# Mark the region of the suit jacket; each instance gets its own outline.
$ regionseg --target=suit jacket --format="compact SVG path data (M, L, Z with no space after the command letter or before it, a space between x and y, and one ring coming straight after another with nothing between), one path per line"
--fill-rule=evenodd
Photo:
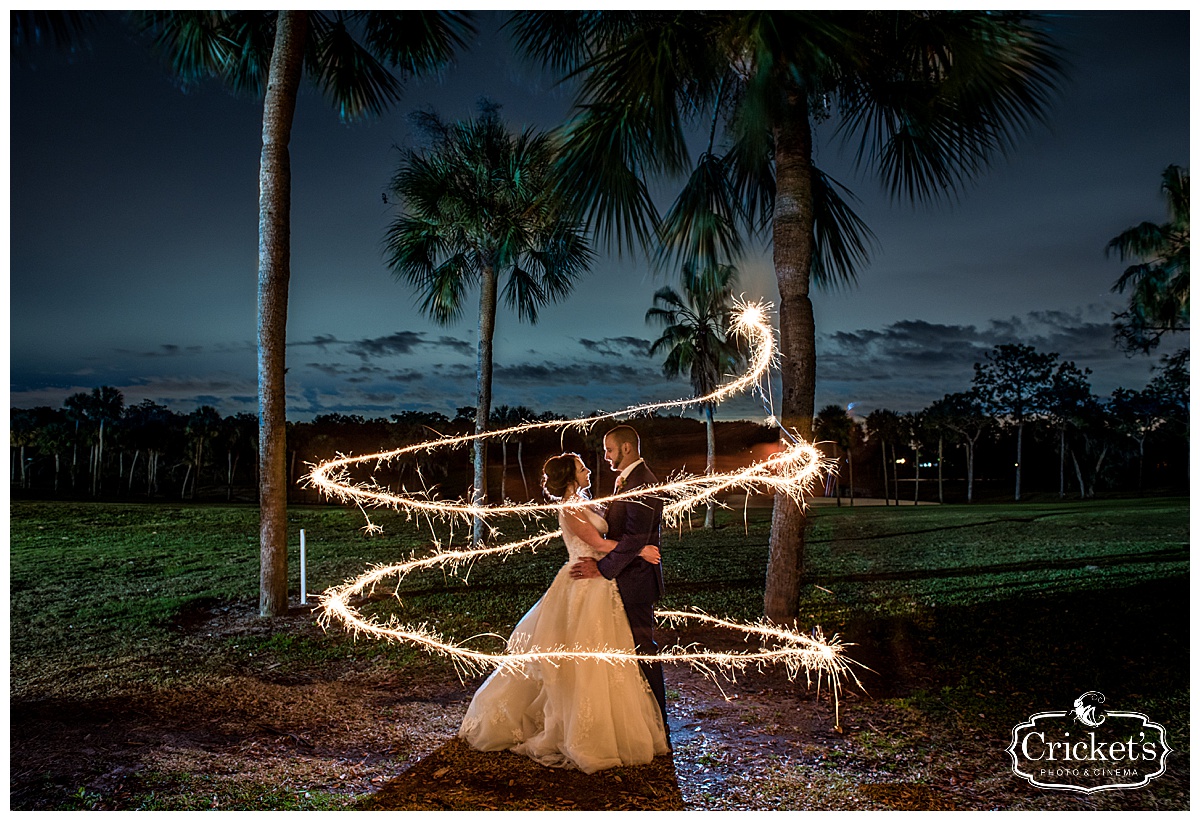
M615 500L609 504L605 516L609 528L606 538L618 541L617 546L606 556L598 561L597 566L603 576L616 581L620 595L625 604L655 602L665 593L661 564L648 563L638 555L643 548L650 544L661 546L661 527L663 502L660 498L649 497L635 500ZM659 484L657 478L642 461L629 475L623 492L644 486Z

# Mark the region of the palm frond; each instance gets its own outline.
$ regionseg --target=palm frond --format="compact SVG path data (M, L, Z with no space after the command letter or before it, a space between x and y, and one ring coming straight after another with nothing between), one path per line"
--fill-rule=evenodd
M1044 118L1065 70L1057 50L1030 15L1013 12L936 11L930 12L880 12L863 15L861 33L870 47L862 50L860 65L842 76L839 91L843 118L837 132L847 141L857 136L856 162L875 166L894 197L926 202L957 192L963 182L1010 149L1016 137Z
M10 10L10 45L13 51L47 44L62 49L71 49L79 46L87 32L95 27L100 12L61 10Z
M638 243L649 247L658 229L659 215L645 185L641 162L643 150L638 143L639 126L623 111L615 106L590 105L560 132L559 189L573 196L578 205L580 215L604 243L620 250L634 250Z
M849 190L815 167L813 168L814 252L811 272L814 282L819 286L829 288L855 283L858 271L869 261L871 248L877 244L875 235L842 195L855 199Z
M745 220L745 214L730 175L730 168L726 159L707 153L701 156L694 170L659 226L659 248L655 263L661 268L674 261L708 268L717 265L720 259L738 259L743 253L741 225Z
M1133 228L1128 229L1110 241L1106 247L1106 254L1117 253L1120 260L1139 258L1154 257L1161 255L1169 244L1170 238L1169 227L1160 226L1150 222L1144 222Z
M355 13L364 23L367 47L382 60L399 68L408 75L429 74L439 69L450 61L456 48L465 48L467 37L475 33L472 12L440 11L369 11Z
M372 53L355 39L342 19L328 21L322 14L314 12L311 16L310 48L306 54L310 76L323 90L344 120L352 120L367 115L378 116L389 106L400 99L402 85Z
M237 44L231 39L227 24L229 19L228 13L215 11L145 11L133 13L134 26L141 32L151 34L153 38L152 48L167 59L174 74L183 80L191 82L210 77L225 78L229 67L237 63L235 49Z

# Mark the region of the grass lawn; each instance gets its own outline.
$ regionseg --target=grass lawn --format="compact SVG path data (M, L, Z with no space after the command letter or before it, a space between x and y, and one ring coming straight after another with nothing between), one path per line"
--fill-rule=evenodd
M460 681L450 664L413 649L322 631L298 600L298 552L293 539L293 610L281 620L257 619L257 510L249 507L15 502L10 507L11 804L13 809L659 808L920 809L1187 808L1190 783L1188 505L1185 499L1134 499L1088 502L814 509L800 619L856 644L847 653L872 669L860 675L867 692L842 692L842 733L835 733L827 696L772 671L745 674L722 690L690 670L667 670L675 754L669 761L592 776L543 769L508 754L474 754L451 741L477 680ZM1038 790L1012 774L1005 751L1014 725L1036 712L1065 709L1086 689L1104 692L1112 709L1142 712L1165 726L1173 752L1165 774L1143 789L1083 794ZM448 636L505 633L542 593L563 561L560 547L472 567L468 582L436 572L405 580L397 597L378 595L365 611L428 624ZM660 605L753 620L760 614L770 519L754 510L724 513L716 530L672 533L663 546L669 596ZM398 516L373 514L385 535L366 537L357 511L303 506L289 510L292 532L307 531L309 598L369 566L427 550L429 536ZM669 630L667 641L716 641L702 632Z

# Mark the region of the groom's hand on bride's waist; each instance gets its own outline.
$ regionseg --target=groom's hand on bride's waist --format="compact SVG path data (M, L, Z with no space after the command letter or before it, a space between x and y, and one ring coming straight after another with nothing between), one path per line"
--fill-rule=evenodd
M575 564L571 566L570 574L573 579L602 578L602 575L597 566L597 561L593 558L586 557L578 560Z

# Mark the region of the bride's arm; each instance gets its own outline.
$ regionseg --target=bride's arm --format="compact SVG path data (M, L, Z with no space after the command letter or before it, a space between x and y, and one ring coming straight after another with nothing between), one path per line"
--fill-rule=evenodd
M564 526L596 551L606 555L618 545L617 541L603 538L592 523L585 518L583 511L569 509L564 511L563 520ZM647 544L638 555L651 564L658 564L660 560L659 552L657 546Z

